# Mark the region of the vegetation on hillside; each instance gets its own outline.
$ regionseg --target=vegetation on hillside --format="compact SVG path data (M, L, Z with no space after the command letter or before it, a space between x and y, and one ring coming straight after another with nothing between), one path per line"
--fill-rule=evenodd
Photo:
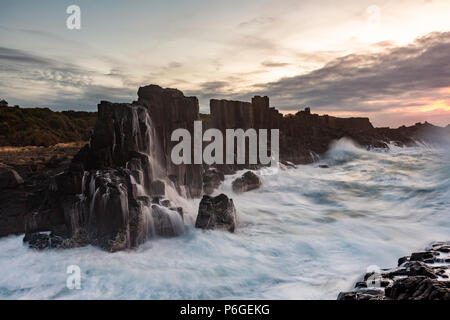
M72 111L54 112L47 108L25 108L0 106L0 146L49 146L64 142L85 141L89 140L90 133L94 126L97 118L97 113L91 112Z

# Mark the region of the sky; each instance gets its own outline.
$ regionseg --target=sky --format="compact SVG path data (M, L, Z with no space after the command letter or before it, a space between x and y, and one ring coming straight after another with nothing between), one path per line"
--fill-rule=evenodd
M309 106L315 113L339 116L368 116L374 125L395 127L426 121L442 126L450 124L450 0L402 0L390 1L342 0L338 2L329 0L229 0L225 1L205 0L136 0L130 1L76 0L0 0L0 96L11 104L26 107L49 107L54 110L70 109L95 111L100 101L129 102L136 100L138 87L151 84L180 89L187 95L196 95L199 99L201 112L209 113L209 99L218 98L249 101L253 95L268 95L272 105L287 114ZM66 8L77 4L81 10L81 30L68 30Z

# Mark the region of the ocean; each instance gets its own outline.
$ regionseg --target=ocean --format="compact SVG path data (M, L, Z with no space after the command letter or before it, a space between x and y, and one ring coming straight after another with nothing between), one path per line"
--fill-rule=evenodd
M217 193L224 193L232 197L238 212L239 223L235 233L220 231L204 231L193 228L200 199L183 201L185 211L184 232L180 237L165 239L154 239L134 250L114 253L107 253L90 246L76 249L36 251L27 248L22 241L23 236L12 236L0 239L0 299L336 299L339 292L349 290L364 274L369 266L377 265L382 268L396 267L398 258L424 248L432 241L450 240L450 153L448 149L424 145L408 148L390 146L389 150L366 150L358 147L351 140L343 139L334 143L327 154L316 163L295 168L265 168L255 172L262 178L262 189L238 195L231 192L231 182L243 171L228 177ZM75 264L81 269L81 290L71 290L66 287L67 267Z

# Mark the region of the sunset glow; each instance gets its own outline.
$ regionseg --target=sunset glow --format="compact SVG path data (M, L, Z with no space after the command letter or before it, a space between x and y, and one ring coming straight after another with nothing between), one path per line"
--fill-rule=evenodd
M332 1L248 1L207 2L194 0L170 2L162 1L137 1L124 7L123 3L108 3L108 20L100 6L90 1L79 1L84 20L81 30L69 31L64 27L65 5L49 1L8 1L3 1L0 14L1 66L0 73L5 80L0 85L0 95L12 103L24 106L48 106L57 110L70 109L95 110L98 102L103 99L129 101L135 99L137 87L151 83L177 88L190 95L198 96L202 112L209 112L209 98L220 98L249 100L253 94L269 95L273 105L288 114L308 104L315 112L336 115L372 115L381 120L386 113L405 114L404 121L410 124L409 116L414 113L442 112L440 124L449 123L449 83L445 81L450 64L448 55L450 22L450 2L445 0L421 1L341 1L338 9ZM388 121L374 121L383 125L393 125ZM37 18L32 12L40 12Z

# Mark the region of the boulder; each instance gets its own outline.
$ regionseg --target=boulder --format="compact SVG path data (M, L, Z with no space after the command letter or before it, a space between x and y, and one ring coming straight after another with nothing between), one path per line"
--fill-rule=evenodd
M224 194L221 194L216 197L212 197L207 195L204 195L200 203L197 219L195 225L196 228L205 229L224 229L230 232L234 232L237 224L237 215L233 200L229 198Z
M23 184L24 182L21 176L13 169L5 166L1 166L0 169L0 189L13 188Z
M260 188L261 184L261 180L257 175L250 171L245 172L241 177L234 180L232 184L232 188L234 192L239 193L245 192L253 190Z

